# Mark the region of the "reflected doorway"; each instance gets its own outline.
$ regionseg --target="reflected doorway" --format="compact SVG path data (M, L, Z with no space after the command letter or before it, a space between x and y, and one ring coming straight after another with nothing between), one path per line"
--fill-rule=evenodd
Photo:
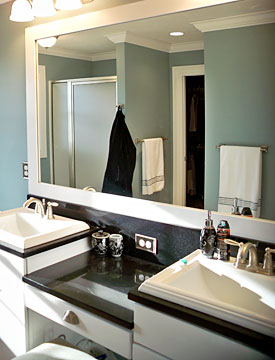
M202 139L204 136L205 121L203 119L203 126L199 126L204 130L199 132L199 136L194 134L199 131L193 131L198 128L196 117L190 120L190 111L192 103L192 97L194 101L193 106L196 106L194 91L191 91L192 87L199 87L203 88L201 91L204 102L204 65L190 65L186 66L177 66L172 68L173 105L173 205L188 206L203 208L204 202L202 197L204 192L204 142ZM199 201L195 196L194 188L195 190L197 185L194 185L194 178L192 186L190 186L194 173L190 171L190 160L191 150L195 151L200 151L198 170L199 178L198 182L202 196L198 196ZM200 118L204 118L204 105L203 106L203 112L200 112ZM194 161L191 167L195 168ZM195 149L200 146L201 150Z
M186 168L187 166L186 177L186 206L204 209L204 184L205 162L205 107L204 84L204 76L187 76L186 79L186 153L187 161Z

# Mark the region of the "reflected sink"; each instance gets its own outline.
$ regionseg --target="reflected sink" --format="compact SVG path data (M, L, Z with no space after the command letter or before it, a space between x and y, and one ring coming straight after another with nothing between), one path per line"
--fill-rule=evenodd
M145 282L139 287L139 291L191 308L254 330L270 336L275 336L275 276L269 276L253 273L243 270L237 269L233 266L234 258L229 262L224 262L219 260L209 259L202 255L201 250L197 250L185 257L186 265L181 260L168 267Z
M20 251L39 245L70 235L89 229L89 225L84 222L71 219L55 215L55 218L50 220L43 218L39 215L35 214L33 210L25 208L20 208L11 210L0 212L0 242L4 245L8 245Z

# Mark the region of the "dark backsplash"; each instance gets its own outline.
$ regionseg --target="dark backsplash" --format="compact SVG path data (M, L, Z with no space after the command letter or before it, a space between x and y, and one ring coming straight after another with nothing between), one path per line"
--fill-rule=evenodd
M146 220L97 210L90 207L86 207L65 202L58 201L59 206L54 209L54 212L59 215L84 221L90 224L110 233L118 233L124 236L124 253L128 255L140 258L167 266L173 263L199 248L199 244L200 230L181 227L173 225ZM135 249L135 233L157 238L157 253L156 255L140 250ZM271 244L254 241L258 245L259 261L263 260L264 249L268 246L273 246ZM247 242L249 240L239 237L231 237L237 241ZM232 256L236 256L237 251L237 247L231 247L231 252ZM50 201L55 201L55 199L47 199ZM34 195L27 195L29 197Z

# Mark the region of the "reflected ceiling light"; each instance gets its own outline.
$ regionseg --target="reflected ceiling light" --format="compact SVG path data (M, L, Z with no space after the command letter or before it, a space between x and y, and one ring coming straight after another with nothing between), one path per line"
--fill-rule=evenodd
M54 7L54 5L53 0L33 0L32 3L32 11L34 16L39 17L46 17L50 16L55 15L56 11Z
M19 22L25 22L34 20L34 15L33 17L31 6L28 0L15 0L12 6L10 18L8 18L12 21Z
M171 32L170 35L173 36L182 36L185 34L182 32L177 31L175 32Z
M37 41L40 46L46 48L48 48L54 46L56 42L57 38L55 37L50 37L48 38L40 39Z
M59 10L73 10L80 9L82 7L82 3L81 0L56 0L55 8Z

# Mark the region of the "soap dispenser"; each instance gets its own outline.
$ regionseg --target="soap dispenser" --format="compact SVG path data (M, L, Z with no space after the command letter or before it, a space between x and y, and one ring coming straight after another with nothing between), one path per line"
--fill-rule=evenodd
M200 241L200 248L202 251L203 255L207 256L209 258L213 258L216 246L216 233L215 229L213 225L213 221L211 218L211 211L208 211L208 217L205 221L205 225L203 229L201 230Z
M235 197L234 200L234 204L232 208L231 215L241 215L240 211L239 213L239 208L237 204L238 199Z

